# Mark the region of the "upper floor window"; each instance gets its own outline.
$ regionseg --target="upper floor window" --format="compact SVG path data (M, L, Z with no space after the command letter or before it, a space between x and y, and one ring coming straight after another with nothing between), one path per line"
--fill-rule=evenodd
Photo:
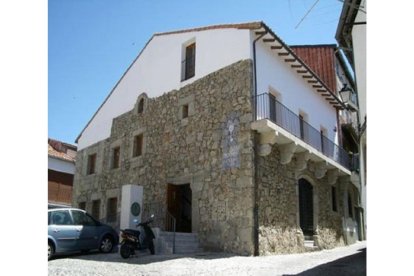
M137 157L142 155L143 151L143 134L139 134L134 137L133 146L133 157Z
M184 58L182 62L182 81L186 80L193 77L195 74L195 61L196 55L195 57L196 49L196 44L195 42L185 47Z
M119 146L112 149L112 167L113 169L121 167L120 166L120 148Z
M90 174L94 174L96 171L96 156L98 155L94 154L92 154L88 156L87 171L88 176Z
M137 109L138 114L143 113L144 107L144 98L142 98L139 100L138 107L138 111Z

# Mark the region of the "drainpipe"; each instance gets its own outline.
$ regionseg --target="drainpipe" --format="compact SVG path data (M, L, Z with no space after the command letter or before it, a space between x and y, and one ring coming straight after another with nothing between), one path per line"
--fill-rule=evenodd
M254 159L254 210L253 214L254 218L254 256L259 256L259 224L258 203L258 156L259 158L258 152L259 148L258 147L258 140L257 133L253 131L253 137ZM254 97L254 115L253 119L256 120L257 118L257 82L256 59L256 42L268 33L266 29L265 33L262 34L253 41L253 63L254 85L254 89L253 93Z

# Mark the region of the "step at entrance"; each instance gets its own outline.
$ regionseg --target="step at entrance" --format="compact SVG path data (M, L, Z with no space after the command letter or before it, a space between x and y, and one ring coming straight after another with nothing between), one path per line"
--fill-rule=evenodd
M203 252L203 251L199 244L198 233L188 233L176 232L175 235L175 254L196 253ZM159 237L157 237L158 249L158 254L173 254L174 232L167 232L161 231Z

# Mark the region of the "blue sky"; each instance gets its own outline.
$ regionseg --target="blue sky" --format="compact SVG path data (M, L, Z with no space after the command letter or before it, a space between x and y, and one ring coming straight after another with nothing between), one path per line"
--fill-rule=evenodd
M73 143L84 127L120 78L150 38L153 33L225 23L236 23L254 21L263 21L288 44L327 44L336 43L334 38L342 5L340 0L320 0L301 23L301 20L317 0L210 0L206 1L188 0L124 0L120 1L110 0L48 0L48 136L69 143Z

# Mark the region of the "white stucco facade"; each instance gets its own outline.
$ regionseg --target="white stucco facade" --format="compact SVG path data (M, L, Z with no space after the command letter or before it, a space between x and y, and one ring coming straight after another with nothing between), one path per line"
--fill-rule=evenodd
M51 170L64 173L71 174L75 174L75 165L73 162L67 161L49 156L48 157L48 169Z
M97 112L78 140L78 149L80 150L97 142L109 137L113 118L125 113L133 108L139 95L144 92L150 97L156 97L175 89L178 89L217 70L240 60L250 58L250 31L241 29L219 29L211 30L161 35L154 35L114 89L106 101ZM196 42L196 59L195 76L185 81L181 81L181 66L183 58L182 49L189 42Z
M269 46L265 45L262 41L258 41L256 47L257 84L257 93L260 94L269 92L269 89L280 94L280 102L297 115L305 112L307 116L306 121L319 131L322 126L327 131L326 136L331 140L336 142L336 133L334 129L337 125L335 108L331 105L313 89L311 85L304 80L295 70L291 68L289 64L285 62L283 57L278 56L276 52L271 50Z
M136 103L137 98L140 94L145 92L149 98L156 97L175 89L178 89L215 71L241 60L253 59L253 41L256 37L255 30L230 28L205 29L207 30L188 31L154 35L147 44L115 87L78 138L78 149L81 150L110 136L112 119L132 109ZM273 50L262 41L258 41L256 47L257 85L258 94L268 92L270 88L276 90L282 97L281 102L296 114L303 113L307 115L306 121L318 130L322 128L327 131L326 136L337 143L337 138L334 130L337 124L335 108L322 97ZM185 46L196 42L196 49L195 76L185 81L181 81L182 67L182 62L185 58Z

